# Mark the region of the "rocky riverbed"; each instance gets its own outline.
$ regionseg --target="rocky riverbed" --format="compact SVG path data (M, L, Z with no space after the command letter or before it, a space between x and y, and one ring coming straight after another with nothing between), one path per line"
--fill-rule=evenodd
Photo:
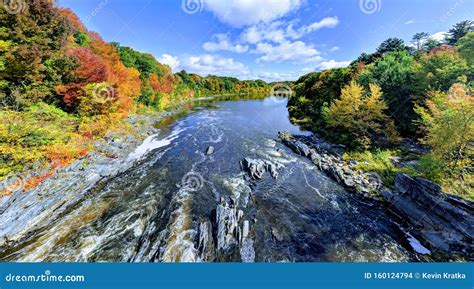
M103 139L96 141L93 151L70 165L56 170L53 175L45 180L32 190L25 191L21 181L16 178L7 179L0 184L0 188L14 188L10 195L0 198L0 247L24 241L30 236L48 226L65 214L78 203L87 199L92 190L116 176L128 170L147 152L147 148L153 140L153 136L159 134L160 130L155 128L155 124L164 118L170 116L171 112L152 115L137 115L131 116L126 120L130 127L131 131L123 132L109 132ZM31 171L29 176L40 175L46 171ZM161 141L166 144L167 139Z

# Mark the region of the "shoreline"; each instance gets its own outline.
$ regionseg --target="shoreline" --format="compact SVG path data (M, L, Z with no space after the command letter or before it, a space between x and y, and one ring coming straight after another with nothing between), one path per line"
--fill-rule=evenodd
M15 190L9 195L0 197L0 254L13 243L20 243L38 231L52 223L71 207L87 198L88 193L96 187L132 168L148 151L146 147L137 151L143 144L155 138L160 134L161 130L154 127L158 122L177 113L177 111L138 115L131 115L125 121L130 125L132 133L120 131L110 131L101 139L96 141L93 149L85 156L74 161L66 167L57 168L49 177L45 179L35 188L27 191L21 186L17 186ZM6 187L17 176L0 182L0 187ZM33 169L27 172L31 175L41 173Z

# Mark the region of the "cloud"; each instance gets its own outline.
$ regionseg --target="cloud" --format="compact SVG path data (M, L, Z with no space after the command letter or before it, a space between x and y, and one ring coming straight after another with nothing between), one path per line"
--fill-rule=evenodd
M210 11L222 22L235 27L240 27L257 24L262 22L267 23L280 18L299 8L301 4L302 0L228 0L224 1L220 0L204 0L206 9Z
M251 79L261 79L267 82L291 81L297 80L304 72L283 72L285 73L277 72L260 72L262 73L258 73L252 74Z
M331 54L333 52L335 52L340 50L340 47L336 46L335 46L331 48L330 50Z
M163 54L162 56L157 59L160 63L166 64L170 66L173 71L176 72L178 69L180 65L180 62L178 58L168 54Z
M323 59L318 55L321 53L312 46L305 43L301 41L289 42L291 41L285 41L274 46L267 42L262 42L257 44L254 52L263 55L257 59L257 62L277 62L288 61L299 62L303 63L308 62L320 61Z
M255 44L262 41L283 42L289 39L296 40L306 35L321 29L324 28L335 28L339 23L338 17L326 17L321 20L308 25L305 25L299 28L295 28L293 23L288 24L287 22L281 21L276 21L269 23L262 23L248 27L241 33L240 42Z
M325 61L318 64L317 68L320 70L326 70L336 68L346 67L350 65L351 62L349 61L343 61L339 62L334 60L328 60L330 61Z
M239 44L233 45L230 40L228 35L226 34L217 34L212 37L217 39L217 42L207 42L203 44L203 49L209 52L224 51L229 51L237 53L243 53L247 52L249 47Z
M430 38L437 41L442 42L444 41L447 35L447 32L438 32L434 34L430 36Z
M244 77L249 74L249 69L243 64L231 58L226 58L216 55L205 54L201 55L188 55L180 57L171 56L171 55L164 54L159 60L160 62L165 63L171 66L169 62L179 65L172 69L176 72L181 70L185 70L190 73L195 73L203 76L212 75L227 76Z
M321 29L324 28L332 28L336 27L339 23L339 21L338 17L327 17L319 21L312 23L313 24L303 26L296 30L293 29L293 25L290 25L287 30L287 35L292 38L294 39L298 39L305 35Z
M415 23L415 21L413 20L409 20L403 23L406 25L407 25Z

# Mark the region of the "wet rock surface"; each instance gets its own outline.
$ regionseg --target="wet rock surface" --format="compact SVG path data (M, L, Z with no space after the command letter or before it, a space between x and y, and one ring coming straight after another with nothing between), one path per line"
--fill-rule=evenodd
M345 162L342 158L344 151L343 146L330 144L314 136L297 136L284 132L280 132L279 137L282 142L296 153L302 156L309 158L317 167L331 178L342 185L346 188L367 198L376 198L382 190L383 186L381 179L376 173L367 173L361 172L355 169L357 162Z
M277 178L279 174L278 171L282 166L267 160L260 160L256 159L244 158L241 162L241 166L243 170L249 173L252 179L257 180L262 179L265 172L268 172L273 178Z
M418 178L413 178L403 174L396 175L395 190L385 190L383 193L385 200L391 204L390 209L407 221L410 225L413 234L425 241L425 242L432 251L439 251L470 260L474 260L474 203L463 200L457 197L448 195L437 185L424 179Z
M308 158L332 179L343 185L348 189L366 198L371 198L374 203L403 223L404 229L410 243L420 254L438 254L439 258L446 258L446 256L452 260L474 260L474 245L473 241L474 235L474 207L473 203L445 193L437 184L421 178L412 178L404 174L400 174L396 176L395 188L392 190L385 188L377 174L360 172L354 169L358 162L344 162L341 157L342 153L341 147L329 144L313 136L295 136L288 133L279 133L280 140L296 153ZM413 149L420 153L421 148L413 145ZM416 236L423 244L416 239L412 240L412 235ZM278 238L278 233L273 235ZM426 249L425 246L432 250Z
M129 158L130 154L140 145L145 137L158 134L159 130L154 128L154 124L168 114L145 116L131 116L127 120L135 134L115 132L108 133L102 141L97 141L94 150L86 156L63 168L58 168L53 175L45 180L35 189L25 192L21 186L9 196L0 198L0 249L6 245L24 241L37 232L47 227L67 212L77 204L91 197L94 193L93 189L110 179L128 170L137 162L140 158ZM0 186L5 187L12 180L6 180ZM43 172L32 172L39 175Z

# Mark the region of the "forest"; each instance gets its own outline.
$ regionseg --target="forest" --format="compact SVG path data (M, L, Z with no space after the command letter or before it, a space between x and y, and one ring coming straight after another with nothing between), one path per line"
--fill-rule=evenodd
M294 83L295 96L290 99L288 106L292 121L336 143L343 144L349 149L344 158L358 161L361 170L379 173L388 187L393 186L394 175L401 172L430 179L441 185L448 192L473 200L473 181L474 101L473 95L474 75L474 22L468 20L456 24L447 32L443 41L434 40L428 33L420 32L413 36L410 44L398 38L387 39L372 53L364 53L348 67L309 73ZM415 153L407 148L422 145Z
M0 18L0 181L26 169L47 164L51 165L51 174L56 167L63 166L91 151L95 139L100 139L110 129L127 129L124 119L130 114L153 110L162 110L201 96L225 94L246 94L269 91L270 85L260 80L241 81L231 77L208 76L204 77L184 71L174 74L169 66L160 63L150 54L139 52L116 43L107 43L96 33L88 30L71 10L57 7L52 1L34 0L20 13L8 13L1 8ZM40 179L29 185L34 186Z

